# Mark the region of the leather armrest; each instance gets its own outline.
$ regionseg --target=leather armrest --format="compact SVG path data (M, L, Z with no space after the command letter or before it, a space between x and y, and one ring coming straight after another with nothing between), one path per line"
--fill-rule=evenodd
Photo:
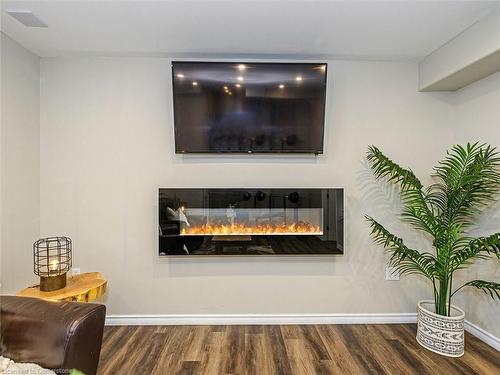
M99 360L106 309L104 305L86 303L49 301L35 298L10 296L0 296L0 326L1 334L0 351L2 355L18 362L32 362L49 369L77 369L88 375L95 375Z

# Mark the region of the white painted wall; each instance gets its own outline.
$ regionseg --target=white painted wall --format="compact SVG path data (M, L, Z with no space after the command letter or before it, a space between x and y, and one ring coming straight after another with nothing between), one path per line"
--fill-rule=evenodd
M331 61L329 69L327 132L327 155L317 159L310 157L189 157L173 155L170 60L158 58L99 58L43 59L41 65L41 91L40 134L38 126L38 58L2 34L1 227L3 293L13 293L35 279L31 267L31 244L39 235L39 216L41 235L67 234L74 239L75 264L84 271L99 270L109 279L108 310L109 314L366 313L414 312L416 300L430 296L426 282L415 278L406 278L398 282L384 282L384 255L369 239L364 213L377 217L395 231L408 238L411 245L420 246L424 239L400 223L396 217L400 208L396 193L382 184L374 182L363 158L367 144L375 143L401 164L410 165L426 183L432 167L451 143L476 139L493 143L499 139L500 75L494 75L454 94L417 93L417 65L406 63ZM157 255L157 188L161 187L195 186L340 186L346 188L346 255L332 258L180 258L160 259ZM466 292L456 302L465 308L471 321L500 337L497 303L478 293ZM469 272L470 277L499 280L499 262L480 263ZM484 233L499 230L499 205L486 212L479 226Z
M84 271L100 270L109 280L108 314L370 313L415 312L416 300L432 296L427 284L413 277L390 283L384 280L384 256L381 249L372 244L363 215L367 212L410 239L409 244L418 245L422 239L397 220L399 207L396 193L373 180L364 160L367 145L375 143L396 160L411 167L426 182L433 166L449 145L453 130L449 128L452 106L447 95L417 93L418 71L415 63L331 61L329 68L326 155L322 157L191 157L173 155L170 60L160 58L48 58L41 61L41 235L66 234L74 240L74 264ZM183 186L202 187L229 186L240 187L321 186L346 187L345 222L346 254L340 257L220 258L159 258L157 248L157 188Z
M495 74L459 91L452 96L454 117L453 123L454 135L454 142L463 144L469 141L477 141L489 143L500 148L500 73ZM471 289L463 293L458 300L466 309L467 319L500 338L500 300L492 301L490 297L479 291ZM479 262L467 272L467 279L481 279L500 282L500 262L494 258ZM473 233L479 235L487 235L500 232L500 202L489 208L481 217Z
M34 280L33 267L32 245L39 235L39 114L39 105L40 71L39 58L2 33L0 33L1 55L1 166L0 173L1 187L0 191L1 219L1 276L2 292L12 293L25 286L29 282Z

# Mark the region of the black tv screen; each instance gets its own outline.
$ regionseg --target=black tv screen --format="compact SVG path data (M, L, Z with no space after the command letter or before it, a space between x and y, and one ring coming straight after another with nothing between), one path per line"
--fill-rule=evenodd
M176 153L312 153L319 154L323 153L323 141L325 109L327 63L246 63L224 62L172 62L173 82L175 142Z

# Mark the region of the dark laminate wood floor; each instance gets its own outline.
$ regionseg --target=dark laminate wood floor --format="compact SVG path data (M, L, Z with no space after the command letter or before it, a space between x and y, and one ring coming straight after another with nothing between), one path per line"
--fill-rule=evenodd
M424 349L415 342L416 325L412 324L396 325L314 325L292 326L126 326L105 328L99 375L134 374L190 375L194 374L219 375L324 374L500 374L500 353L469 334L466 335L466 354L460 358L445 358Z

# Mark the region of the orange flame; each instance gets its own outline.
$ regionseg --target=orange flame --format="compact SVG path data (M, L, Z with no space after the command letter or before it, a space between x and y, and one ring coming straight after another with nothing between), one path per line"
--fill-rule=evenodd
M306 222L299 221L299 222L291 224L274 224L268 223L262 224L248 225L244 223L226 224L206 224L195 226L185 227L181 229L181 235L262 235L285 234L307 234L314 235L323 234L319 226L315 226Z

